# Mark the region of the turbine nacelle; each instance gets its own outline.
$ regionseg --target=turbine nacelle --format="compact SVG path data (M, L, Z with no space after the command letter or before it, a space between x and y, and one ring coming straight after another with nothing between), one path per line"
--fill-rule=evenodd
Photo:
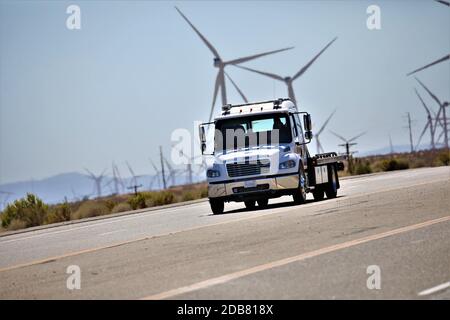
M213 61L213 66L218 68L222 66L223 64L221 59L219 58L214 58Z

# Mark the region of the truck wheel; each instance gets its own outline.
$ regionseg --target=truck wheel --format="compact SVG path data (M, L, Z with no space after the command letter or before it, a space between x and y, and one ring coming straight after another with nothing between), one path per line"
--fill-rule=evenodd
M224 210L224 202L223 200L215 199L209 199L211 209L213 213L213 214L217 215L218 214L222 214Z
M257 200L258 206L261 208L266 208L268 205L268 201L270 200L266 199L259 199L261 200Z
M303 169L301 170L299 174L299 185L294 194L293 195L294 202L297 204L304 204L306 201L306 191L305 186L306 180Z
M326 195L328 199L336 198L337 194L337 174L335 168L335 166L330 166L329 169L329 181L325 190Z
M256 205L254 200L249 200L251 201L244 201L245 206L248 210L252 210L254 209Z
M323 200L324 196L324 192L323 188L319 187L316 187L313 192L313 196L315 201L319 201Z

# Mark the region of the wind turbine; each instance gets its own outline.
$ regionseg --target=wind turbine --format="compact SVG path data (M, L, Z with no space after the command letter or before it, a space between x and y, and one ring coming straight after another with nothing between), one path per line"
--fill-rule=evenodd
M331 133L340 139L344 142L344 144L340 144L337 146L344 146L346 149L346 154L348 161L348 170L351 174L353 171L352 154L356 152L357 151L350 151L350 147L355 145L358 144L352 141L354 141L358 138L367 133L368 132L363 132L357 135L350 139L347 139L340 135L330 130Z
M214 67L219 69L216 77L214 89L213 100L212 104L209 118L209 122L211 121L217 96L219 89L221 93L222 105L226 105L227 103L226 91L225 76L226 76L231 80L230 76L226 74L224 69L228 65L235 65L259 58L268 55L292 49L294 47L290 47L272 51L262 53L244 57L226 61L223 61L221 57L216 49L200 32L176 6L175 8L181 16L190 26L208 48L212 52L214 56ZM246 99L242 92L233 81L231 81L233 85L241 96L245 102Z
M449 54L445 56L424 66L417 69L407 74L407 76L409 76L415 73L420 71L437 64L450 59L450 54ZM450 2L442 0L437 0L435 1L450 7Z
M119 194L125 190L125 185L122 178L121 177L119 170L117 166L113 161L112 163L112 168L113 178L104 186L109 186L112 182L113 184L114 189L111 189L113 194Z
M284 77L280 75L263 71L259 71L254 69L242 66L237 65L237 67L274 79L285 83L288 89L288 95L292 102L297 105L293 87L293 82L306 72L307 70L315 61L333 42L337 40L337 37L336 37L331 41L315 56L293 76L291 78L290 76Z
M440 123L443 125L444 135L444 143L447 150L448 150L449 146L448 141L448 131L447 122L446 111L446 107L449 106L449 102L445 101L446 102L441 102L437 97L437 96L432 93L418 78L415 78L419 83L432 98L439 106L439 109L435 120L434 127L435 129L439 120L440 122L440 115L442 111L443 117L443 123Z
M435 128L432 121L432 118L430 110L427 106L418 92L417 89L414 89L416 94L424 108L427 114L427 121L425 126L419 138L415 149L417 150L423 136L427 129L431 130L430 131L431 142L431 146L434 151L435 147L435 138L434 140L435 134Z
M317 154L325 152L321 144L319 139L319 135L321 134L336 111L336 109L335 109L326 120L322 126L314 136L316 140L316 142Z
M104 175L106 171L106 169L99 175L97 176L87 169L85 167L85 170L88 174L89 176L87 177L94 181L94 190L96 190L97 196L99 199L102 195L102 185L101 183L104 177Z

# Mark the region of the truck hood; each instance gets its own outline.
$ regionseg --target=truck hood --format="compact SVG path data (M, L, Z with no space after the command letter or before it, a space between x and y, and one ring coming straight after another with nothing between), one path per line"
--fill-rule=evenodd
M283 153L286 147L282 146L277 147L269 148L254 148L242 150L233 151L229 151L225 154L220 154L216 155L217 162L227 163L234 162L240 163L241 162L254 160L261 159L270 159L272 163L274 161L278 161L280 152L281 150Z

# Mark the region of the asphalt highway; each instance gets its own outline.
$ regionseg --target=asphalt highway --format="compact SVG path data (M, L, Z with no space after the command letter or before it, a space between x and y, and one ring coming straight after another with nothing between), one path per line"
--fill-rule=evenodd
M281 299L346 299L450 299L450 167L439 167L399 171L358 177L342 180L337 199L315 202L311 200L300 206L293 205L290 197L271 200L266 210L245 211L240 203L225 204L226 214L212 216L207 202L46 229L0 237L0 298L49 299L90 299L95 298L118 299ZM81 271L81 289L69 290L66 285L67 266L78 265ZM376 288L368 286L368 279L376 276Z

